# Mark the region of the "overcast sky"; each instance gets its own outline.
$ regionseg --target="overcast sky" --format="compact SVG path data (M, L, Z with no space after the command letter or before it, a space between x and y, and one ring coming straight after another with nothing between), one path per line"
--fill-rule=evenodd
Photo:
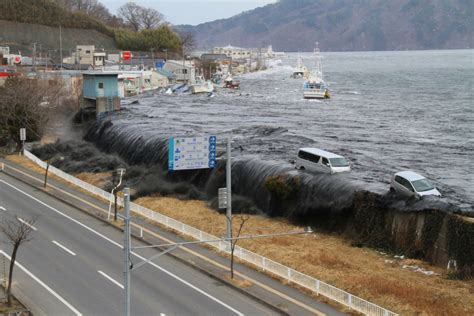
M109 9L111 13L116 14L118 8L128 2L134 2L139 5L153 8L165 15L167 21L175 25L182 24L188 24L195 25L206 22L213 21L218 19L227 18L245 11L260 7L270 3L274 3L278 0L137 0L133 1L129 0L100 0L101 3Z

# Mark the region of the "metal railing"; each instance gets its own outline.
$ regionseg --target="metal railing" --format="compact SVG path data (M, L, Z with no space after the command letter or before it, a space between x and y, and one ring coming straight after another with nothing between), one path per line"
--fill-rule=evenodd
M310 290L318 295L322 295L351 309L366 315L383 316L396 316L398 314L379 306L331 285L276 262L270 259L252 252L242 247L236 246L234 251L234 255L242 260L252 264L265 271L267 271L288 281ZM134 212L163 225L200 241L214 239L218 239L218 237L214 236L164 215L134 203L130 203L130 209ZM110 202L114 200L114 195L70 175L50 165L49 172L89 192ZM230 253L230 249L229 242L220 241L206 243L224 252ZM25 149L25 156L46 170L47 163L46 163ZM118 199L118 204L123 207L123 199Z

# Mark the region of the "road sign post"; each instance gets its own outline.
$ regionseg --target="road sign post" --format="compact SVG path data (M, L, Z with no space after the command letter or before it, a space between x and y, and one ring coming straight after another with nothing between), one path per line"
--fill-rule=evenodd
M199 137L170 137L169 142L168 171L200 169L213 168L216 166L216 145L217 140L216 136L203 136Z
M227 197L226 214L227 222L226 237L230 240L232 237L232 211L231 188L231 170L232 166L231 161L231 141L232 137L230 135L227 139L227 149L226 176L226 192Z

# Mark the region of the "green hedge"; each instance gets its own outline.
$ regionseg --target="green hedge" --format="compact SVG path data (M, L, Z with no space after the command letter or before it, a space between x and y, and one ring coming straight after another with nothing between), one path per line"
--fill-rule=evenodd
M121 49L136 51L148 51L152 50L168 49L168 51L180 51L180 38L170 27L165 25L166 26L161 26L156 29L148 30L143 30L139 32L135 32L123 29L115 30L115 39L117 46Z

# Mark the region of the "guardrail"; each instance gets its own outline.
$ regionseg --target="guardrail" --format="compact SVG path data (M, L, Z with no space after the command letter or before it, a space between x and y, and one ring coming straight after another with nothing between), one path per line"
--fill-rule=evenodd
M358 312L368 315L381 316L397 316L398 314L349 293L338 288L269 259L238 246L236 246L234 252L235 256L262 269L280 277L290 282L312 291L318 295L324 296ZM134 212L163 225L200 241L207 240L218 239L218 237L214 236L164 215L134 203L130 203L130 209ZM50 165L49 172L89 192L110 202L114 201L114 196L110 193L74 177ZM230 247L228 242L220 241L218 242L208 242L207 244L224 252L230 253ZM25 150L24 155L44 169L47 167L47 163L35 156L30 152ZM118 204L123 206L123 200L118 199Z

